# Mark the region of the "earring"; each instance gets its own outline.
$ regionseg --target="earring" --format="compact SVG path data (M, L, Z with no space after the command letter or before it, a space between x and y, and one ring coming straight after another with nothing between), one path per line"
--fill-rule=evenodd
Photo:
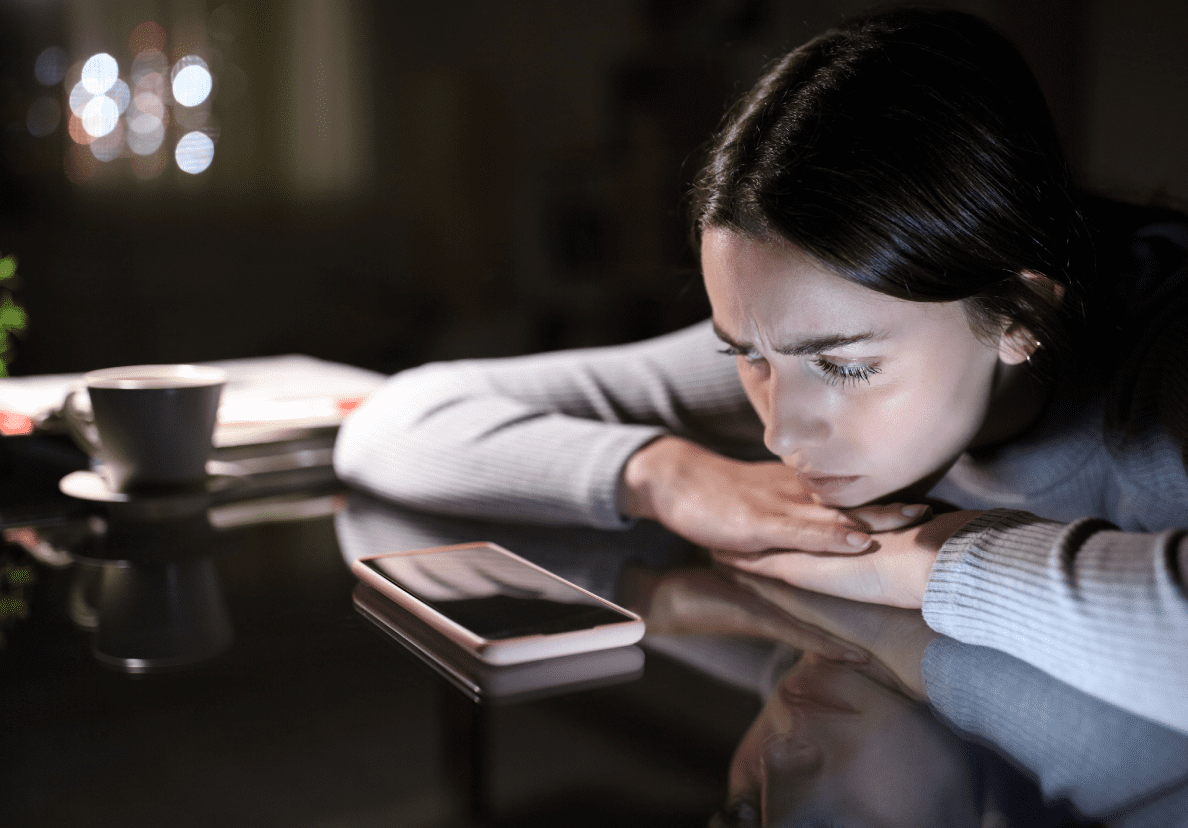
M1032 354L1039 350L1042 346L1042 343L1037 339L1033 339L1033 346L1027 354L1025 358L1027 363L1030 365L1032 360Z

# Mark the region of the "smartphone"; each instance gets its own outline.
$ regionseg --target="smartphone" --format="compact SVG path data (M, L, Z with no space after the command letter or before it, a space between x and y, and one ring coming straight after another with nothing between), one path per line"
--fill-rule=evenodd
M427 665L474 702L491 705L511 704L632 681L642 677L644 670L644 654L640 647L633 645L502 666L496 666L480 661L471 653L365 583L355 585L352 596L356 610L381 633Z
M486 541L359 558L351 566L359 578L488 664L506 665L631 645L643 637L644 624L640 617L561 578L495 544Z

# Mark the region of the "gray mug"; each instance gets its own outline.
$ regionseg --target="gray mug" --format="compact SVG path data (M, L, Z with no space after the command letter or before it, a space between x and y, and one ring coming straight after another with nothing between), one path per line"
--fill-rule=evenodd
M67 400L64 414L73 434L85 450L101 463L100 470L113 490L126 492L195 487L205 484L220 396L227 377L221 369L206 366L169 364L120 367L92 371L84 375L93 415L93 426L86 422L73 403L73 393Z

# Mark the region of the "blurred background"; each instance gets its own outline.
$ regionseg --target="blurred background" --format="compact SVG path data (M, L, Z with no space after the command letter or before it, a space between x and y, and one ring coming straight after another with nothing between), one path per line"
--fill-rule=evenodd
M431 359L496 355L625 341L674 329L707 313L686 231L683 198L701 147L729 102L751 84L766 61L869 4L839 0L435 0L211 0L0 0L0 258L0 326L17 334L5 359L12 375L79 371L116 364L206 360L297 352L390 372ZM1017 42L1040 78L1081 181L1108 194L1142 201L1183 199L1188 193L1188 9L1182 0L984 0L941 4L977 12Z

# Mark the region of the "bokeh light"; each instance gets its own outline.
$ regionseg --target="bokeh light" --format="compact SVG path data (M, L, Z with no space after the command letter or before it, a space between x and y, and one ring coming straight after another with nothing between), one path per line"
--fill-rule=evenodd
M130 102L131 96L131 92L127 84L121 79L117 79L110 90L105 94L115 102L118 110L121 115L125 113Z
M36 137L45 137L53 133L57 128L61 120L62 114L61 107L54 98L47 96L41 96L33 101L28 110L26 122L29 133Z
M107 134L98 138L90 144L90 149L95 158L101 162L109 162L125 154L124 134L125 130L122 121L117 121L115 127Z
M68 65L66 52L58 47L52 46L43 50L36 59L34 67L35 76L40 84L47 86L53 86L62 82L65 77Z
M157 152L163 144L166 134L165 125L158 121L158 126L146 131L138 131L131 129L127 132L126 139L128 147L135 155L146 156Z
M182 58L174 65L171 76L173 97L181 106L196 107L208 98L213 87L213 80L206 62L196 55L189 55Z
M207 169L213 161L214 149L214 144L210 137L203 132L196 131L188 133L181 138L175 150L175 159L179 168L185 172L192 174L198 174Z
M87 145L94 140L94 136L90 135L84 128L81 116L72 114L68 120L68 133L73 142L77 145Z
M74 115L81 117L83 111L87 105L95 96L85 88L81 81L75 84L70 93L68 100L68 104L71 111Z
M138 52L133 60L130 77L134 87L139 87L146 77L153 74L161 76L159 83L164 84L164 75L168 69L168 61L163 52L157 49L147 49Z
M137 55L146 50L154 50L158 52L163 52L166 41L166 32L160 24L153 21L145 21L134 28L129 36L128 43L129 53Z
M153 72L143 76L135 86L133 104L134 110L128 117L133 118L139 113L144 112L156 115L166 121L169 110L167 104L169 97L165 87L165 79L161 74Z
M223 54L245 25L233 2L212 11L203 37L190 32L171 48L181 58L172 64L165 50L172 37L159 22L144 19L128 33L126 53L95 52L73 63L64 49L50 45L38 54L32 67L38 84L47 87L63 86L57 94L31 94L25 122L30 135L45 139L64 127L70 139L62 164L68 180L77 184L93 180L100 165L124 157L135 178L146 180L159 177L170 165L171 154L179 169L193 175L211 167L220 127L210 108L217 82L208 62L229 67L230 84L220 68L219 105L242 95L248 83L244 71L225 62ZM132 57L122 77L119 60Z
M62 79L66 88L70 88L81 81L82 70L85 62L80 60L74 62L67 68L65 77Z
M119 121L119 111L116 102L111 98L105 95L96 95L85 106L80 117L85 131L95 139L109 134L115 129Z
M166 108L159 96L150 91L138 92L132 101L126 116L130 128L133 132L145 134L152 132L164 126L166 115Z
M87 60L83 67L81 75L81 82L86 90L93 95L101 95L107 92L117 80L119 72L117 63L114 57L106 53L98 53Z

